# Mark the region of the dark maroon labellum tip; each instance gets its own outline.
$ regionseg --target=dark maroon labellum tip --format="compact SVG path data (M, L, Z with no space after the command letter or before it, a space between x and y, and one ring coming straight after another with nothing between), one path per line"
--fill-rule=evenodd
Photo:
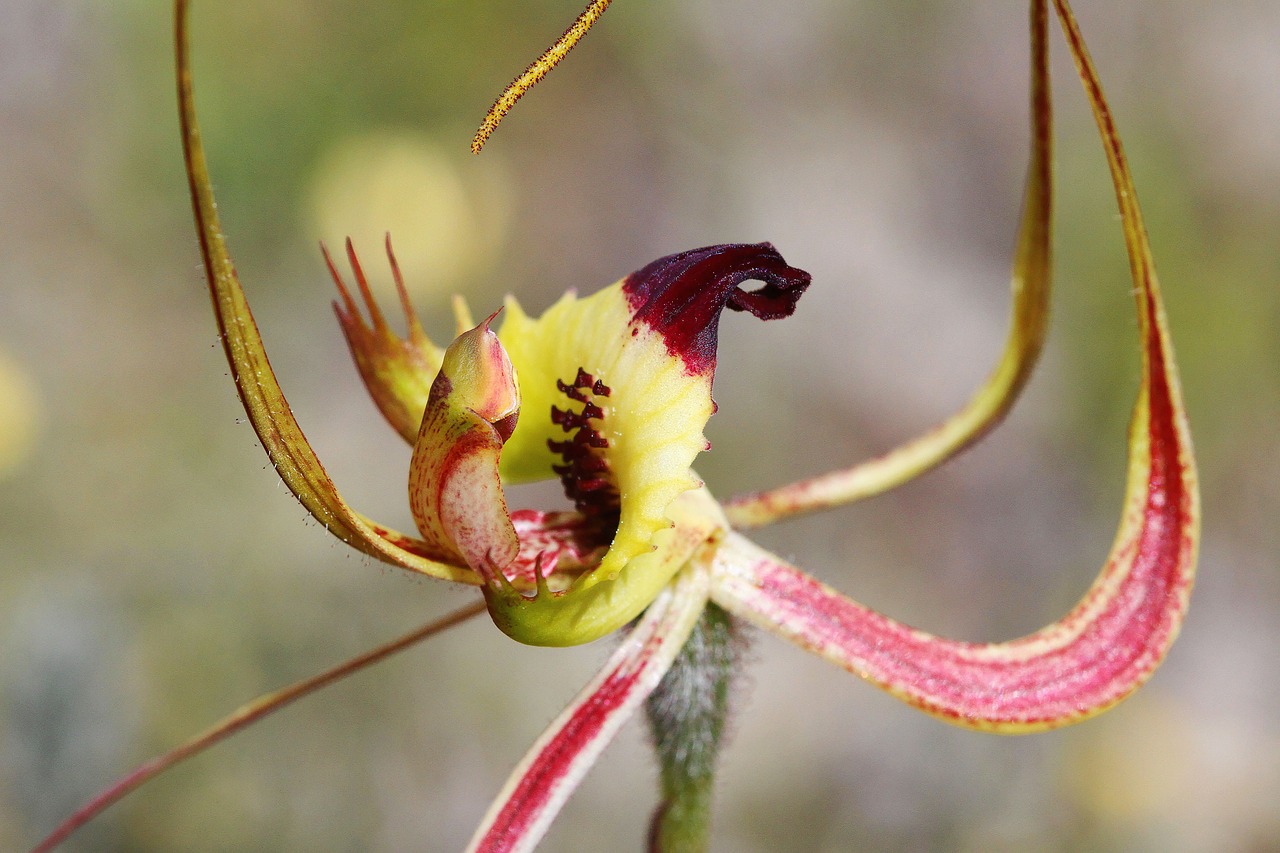
M662 334L670 353L682 359L690 373L714 372L719 318L724 308L748 312L765 321L789 316L812 279L808 273L788 265L770 243L754 244L724 244L687 251L654 261L626 278L622 284L636 324L642 324ZM749 280L764 282L762 286L750 292L738 286Z

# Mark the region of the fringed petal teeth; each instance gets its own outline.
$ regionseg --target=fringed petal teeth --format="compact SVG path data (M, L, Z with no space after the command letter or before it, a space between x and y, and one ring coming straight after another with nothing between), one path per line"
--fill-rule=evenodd
M346 285L326 246L320 244L326 264L339 292L340 300L334 302L334 309L358 370L376 406L393 428L411 444L415 443L433 378L440 368L445 351L433 344L424 331L412 307L388 234L384 243L407 328L407 338L401 338L392 332L371 291L350 239L346 240L346 253L360 294L371 321L366 324L361 310Z

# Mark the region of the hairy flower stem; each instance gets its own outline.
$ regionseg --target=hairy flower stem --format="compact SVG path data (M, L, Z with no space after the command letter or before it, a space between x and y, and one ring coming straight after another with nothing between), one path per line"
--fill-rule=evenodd
M700 853L707 850L715 769L727 719L731 679L737 664L742 635L732 616L712 603L705 610L675 662L646 702L647 717L661 768L661 800L650 823L649 846L651 853Z

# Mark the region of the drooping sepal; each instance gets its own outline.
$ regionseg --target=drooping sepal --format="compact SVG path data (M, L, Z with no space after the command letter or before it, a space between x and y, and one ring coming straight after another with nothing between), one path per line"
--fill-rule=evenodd
M224 718L175 747L144 762L102 789L33 848L30 853L52 853L74 832L119 800L176 765L203 753L224 740L295 702L412 647L483 612L483 608L473 603L322 672L261 696L241 706Z
M512 773L499 796L494 801L467 849L471 853L519 853L533 850L561 808L603 750L664 676L706 607L709 577L705 563L695 563L684 570L658 594L635 627L624 638L603 669L550 725Z
M915 630L862 606L732 533L718 553L713 599L722 606L876 684L909 703L949 721L984 730L1018 733L1060 726L1086 718L1116 704L1151 676L1176 638L1188 606L1195 574L1200 522L1198 483L1189 429L1157 279L1130 172L1101 87L1067 2L1054 2L1097 123L1111 171L1130 260L1138 316L1142 379L1128 434L1129 455L1124 504L1116 537L1101 571L1078 605L1060 620L1022 639L992 644L956 642ZM1032 4L1033 42L1043 43L1048 20L1045 1Z

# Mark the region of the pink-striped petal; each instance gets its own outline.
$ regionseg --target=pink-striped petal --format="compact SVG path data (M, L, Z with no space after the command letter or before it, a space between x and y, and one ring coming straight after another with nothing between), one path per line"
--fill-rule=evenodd
M1147 679L1162 660L1177 633L1186 610L1193 581L1199 531L1199 499L1190 437L1160 293L1130 173L1099 83L1066 0L1054 1L1097 121L1115 185L1133 276L1140 326L1142 380L1130 427L1126 494L1119 532L1100 574L1079 604L1063 619L1027 637L1007 643L973 644L938 638L903 625L862 606L734 535L718 554L713 599L722 606L817 653L916 706L957 724L1005 732L1033 731L1077 721L1114 705ZM1033 3L1034 18L1043 32L1045 3Z
M468 848L471 853L513 853L532 850L548 829L554 817L619 729L660 682L693 629L707 602L709 575L705 561L694 561L658 596L596 677L553 722L519 764L490 809Z

